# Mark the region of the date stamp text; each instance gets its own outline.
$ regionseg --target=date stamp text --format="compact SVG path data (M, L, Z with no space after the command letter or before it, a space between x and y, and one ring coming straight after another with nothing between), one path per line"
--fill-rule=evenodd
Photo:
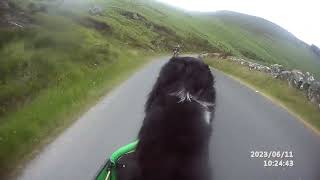
M263 166L266 167L293 167L294 165L294 155L293 151L250 151L250 158L262 159L263 161Z

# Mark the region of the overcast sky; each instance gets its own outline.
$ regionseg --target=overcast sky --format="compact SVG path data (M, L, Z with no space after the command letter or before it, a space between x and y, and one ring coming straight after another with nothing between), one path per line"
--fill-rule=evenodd
M314 44L320 47L320 0L158 0L187 10L209 12L207 11L228 10L235 11L261 17L273 22L281 26L286 29L300 39L304 41L309 44Z

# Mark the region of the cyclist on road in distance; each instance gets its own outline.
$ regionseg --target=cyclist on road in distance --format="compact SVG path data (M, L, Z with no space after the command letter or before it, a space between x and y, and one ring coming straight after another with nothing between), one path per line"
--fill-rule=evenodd
M179 43L178 45L173 48L173 57L177 57L179 55L181 47Z

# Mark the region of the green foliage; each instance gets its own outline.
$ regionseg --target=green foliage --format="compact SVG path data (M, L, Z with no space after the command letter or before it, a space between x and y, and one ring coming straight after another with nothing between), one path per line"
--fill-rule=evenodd
M69 124L79 116L78 113L83 111L91 105L100 97L117 85L135 71L138 67L147 62L146 58L142 58L140 53L137 54L130 51L119 56L116 62L97 67L92 71L90 70L74 72L66 72L66 77L54 86L43 90L26 106L21 107L17 112L11 113L1 119L0 126L0 174L4 173L13 168L15 164L23 159L25 155L31 152L35 146L40 144L47 135L57 132L57 127L64 127Z

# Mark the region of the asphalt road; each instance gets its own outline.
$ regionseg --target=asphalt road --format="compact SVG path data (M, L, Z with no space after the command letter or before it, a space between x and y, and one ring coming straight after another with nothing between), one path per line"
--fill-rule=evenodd
M264 179L269 180L320 180L320 137L314 133L282 108L263 97L258 93L242 85L219 72L213 71L216 78L217 98L217 107L211 146L214 180L249 180L253 179L260 180ZM18 179L23 180L83 180L92 179L107 157L117 148L134 140L136 136L143 118L143 105L160 68L167 58L163 58L154 61L138 72L107 96L102 99L69 128L44 149L40 154L25 167ZM293 158L283 158L283 160L293 160L293 167L264 167L264 160L273 160L282 159L254 158L250 157L252 151L292 151Z

